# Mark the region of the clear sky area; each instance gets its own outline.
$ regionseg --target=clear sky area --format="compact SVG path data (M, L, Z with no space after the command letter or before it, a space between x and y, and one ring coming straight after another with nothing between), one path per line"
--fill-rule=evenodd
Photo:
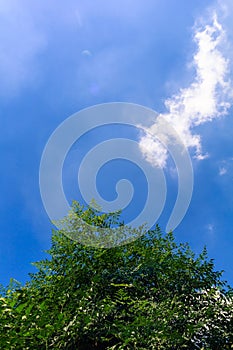
M23 283L29 278L27 273L35 271L30 263L46 257L44 251L50 247L52 225L41 198L39 182L41 158L47 142L54 131L73 114L95 105L118 102L140 105L155 112L156 118L148 120L142 115L134 125L109 122L87 130L71 146L63 163L62 176L64 192L69 204L74 199L86 204L84 193L89 187L89 178L95 180L99 195L106 201L112 202L117 197L116 184L122 179L127 179L133 189L130 200L123 210L122 215L126 223L134 219L145 207L150 186L143 170L135 160L113 155L94 175L94 162L86 171L81 189L78 182L79 167L88 152L100 144L114 139L116 151L121 139L134 141L137 159L145 163L151 178L159 172L165 174L166 196L161 213L156 221L164 232L176 201L179 188L179 174L186 169L186 163L178 163L158 130L163 120L176 132L190 157L193 174L193 188L183 179L187 191L191 190L190 203L174 231L176 242L188 242L194 252L200 253L206 244L209 257L214 259L216 268L225 271L223 277L233 286L233 64L233 0L212 1L208 0L135 0L57 1L0 0L0 117L1 134L0 160L1 172L0 179L1 207L0 224L0 283L6 286L11 277ZM148 209L151 214L160 199L160 184L155 181L158 195ZM129 152L128 147L122 146L123 152ZM92 123L99 117L93 115ZM54 207L60 205L54 199ZM80 120L80 131L83 125Z

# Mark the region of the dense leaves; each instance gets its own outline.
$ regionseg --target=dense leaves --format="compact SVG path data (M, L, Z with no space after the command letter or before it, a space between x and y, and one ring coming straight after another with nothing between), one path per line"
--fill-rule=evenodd
M10 286L0 298L0 349L65 349L69 350L76 349L116 349L207 349L233 349L233 301L232 292L221 279L221 272L215 271L213 261L208 260L206 250L196 258L187 244L176 244L172 234L163 235L158 226L154 230L150 230L141 236L140 228L131 232L139 238L126 245L120 245L110 249L85 246L72 240L65 234L64 229L53 231L51 248L48 252L51 258L35 263L39 271L31 276L31 280L24 286L19 286L17 282L12 281ZM74 203L77 222L72 224L77 225L81 218L94 227L125 227L119 220L119 214L101 214L96 210L89 208L87 210Z

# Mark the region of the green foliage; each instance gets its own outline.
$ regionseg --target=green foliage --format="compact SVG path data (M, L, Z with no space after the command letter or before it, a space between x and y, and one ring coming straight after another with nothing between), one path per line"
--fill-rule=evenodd
M0 299L0 349L65 349L70 350L107 349L111 350L130 349L172 349L200 349L211 350L233 349L233 302L232 291L221 279L221 272L215 271L213 261L208 260L206 250L196 258L187 244L176 244L172 232L164 236L158 226L143 236L139 230L132 230L132 235L140 238L125 245L120 245L110 249L85 246L72 240L64 233L64 225L62 230L54 230L52 234L52 244L49 250L50 259L43 260L34 264L39 271L31 276L31 280L23 287L14 282ZM102 214L90 208L86 210L74 202L74 207L77 218L75 225L83 219L90 225L110 228L119 225L124 228L119 219L119 213L111 214Z

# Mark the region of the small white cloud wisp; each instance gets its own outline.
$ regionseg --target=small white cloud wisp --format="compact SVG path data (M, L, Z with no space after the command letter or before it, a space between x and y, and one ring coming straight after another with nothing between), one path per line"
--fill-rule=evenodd
M195 152L195 158L199 159L204 159L208 155L203 155L200 135L193 133L193 128L204 123L226 114L231 104L232 95L231 90L231 83L229 79L228 68L228 61L221 52L221 48L225 41L225 32L222 26L219 22L216 13L211 17L211 23L195 29L194 40L197 45L197 50L193 57L192 65L195 69L195 78L189 87L181 89L178 93L165 101L165 105L168 113L160 114L154 123L148 128L144 128L144 133L141 137L139 145L141 151L145 159L153 166L163 168L166 166L168 155L165 145L159 141L164 140L165 135L161 134L161 130L160 126L163 120L166 120L177 133L186 148L193 148Z
M220 167L219 170L219 175L222 176L226 174L227 174L227 169L224 167Z

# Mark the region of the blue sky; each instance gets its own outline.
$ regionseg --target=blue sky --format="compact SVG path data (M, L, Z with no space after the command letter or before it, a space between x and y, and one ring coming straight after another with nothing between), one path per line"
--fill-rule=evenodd
M152 1L128 0L113 2L101 0L94 1L57 1L41 2L2 0L0 4L0 70L1 144L1 169L0 186L1 190L0 251L0 282L6 285L12 276L23 283L34 268L29 264L45 256L43 250L50 247L51 225L40 196L39 181L39 169L41 156L46 143L53 131L69 116L87 107L106 102L128 102L142 105L155 110L178 131L191 156L194 173L194 186L192 198L188 211L175 232L177 241L188 241L197 254L206 244L211 258L215 258L216 268L225 270L224 277L233 285L232 263L233 235L233 123L232 108L233 28L232 24L233 6L230 0L220 2L175 0ZM145 134L142 138L135 128L123 126L106 126L89 132L73 145L66 159L63 171L64 189L69 200L75 199L82 200L77 184L77 168L86 152L102 141L116 137L130 138L137 141L142 154L153 170L157 165L163 168L167 181L167 198L164 210L157 223L164 229L175 201L177 192L177 177L174 165L168 156L158 158L159 146L150 140L150 135L156 132L156 122L145 130ZM118 180L125 177L132 182L136 194L124 214L126 219L134 217L143 207L146 196L146 183L142 172L133 164L124 160L116 160L103 166L97 177L97 186L107 201L115 197L115 185Z

